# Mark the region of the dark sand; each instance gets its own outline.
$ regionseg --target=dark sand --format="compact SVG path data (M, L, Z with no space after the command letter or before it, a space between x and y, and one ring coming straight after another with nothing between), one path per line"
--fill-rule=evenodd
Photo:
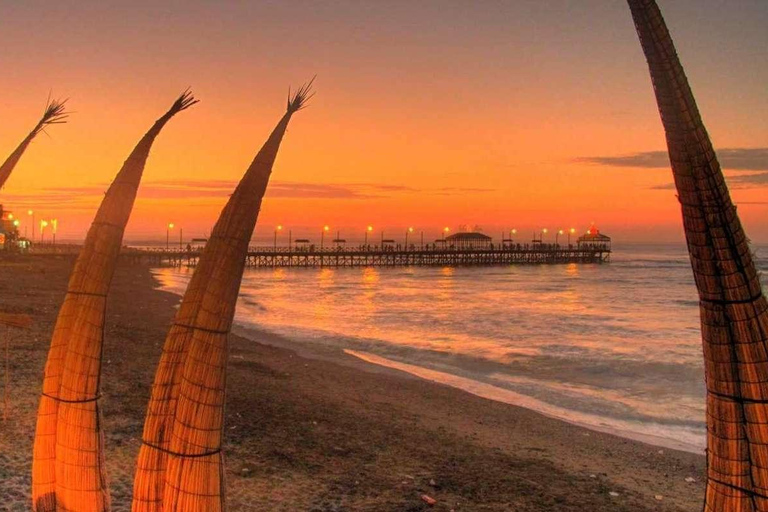
M288 511L646 511L700 511L703 492L704 457L648 445L571 425L521 408L491 401L366 363L340 353L317 359L284 348L289 341L263 335L263 342L278 341L281 348L232 335L225 448L229 510ZM133 471L150 383L178 297L158 290L147 266L119 266L112 288L106 327L102 406L106 436L106 451L114 510L129 511ZM29 510L32 441L42 372L57 311L63 298L72 258L41 257L0 262L0 308L34 315L33 330L23 332L0 327L2 338L10 336L12 385L10 421L0 424L0 510ZM420 498L425 493L438 502L431 508Z

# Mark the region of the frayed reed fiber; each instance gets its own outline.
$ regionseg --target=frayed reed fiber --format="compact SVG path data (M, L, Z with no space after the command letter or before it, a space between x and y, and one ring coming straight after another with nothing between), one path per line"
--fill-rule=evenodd
M155 139L167 122L175 115L197 102L189 92L184 92L143 137L125 162L105 195L89 231L69 281L67 293L57 319L46 364L35 438L33 464L33 507L37 512L60 511L105 511L111 508L103 457L103 435L98 404L106 297L114 271L125 228L131 212L148 155Z
M2 189L23 154L34 138L47 127L56 124L65 124L68 114L65 109L65 104L67 100L49 100L42 117L34 128L23 140L0 167L0 189Z
M693 271L699 295L707 393L707 426L708 430L707 481L704 509L708 511L768 511L768 331L768 309L749 246L712 145L666 25L655 0L628 0L649 68L666 136L675 183L682 209L683 222Z
M310 96L311 82L289 97L287 111L255 158L223 210L204 249L166 340L154 381L143 432L143 443L138 457L132 507L133 512L215 512L224 510L225 502L221 447L224 416L226 369L228 353L227 340L233 318L247 251L278 149L292 115L304 107Z

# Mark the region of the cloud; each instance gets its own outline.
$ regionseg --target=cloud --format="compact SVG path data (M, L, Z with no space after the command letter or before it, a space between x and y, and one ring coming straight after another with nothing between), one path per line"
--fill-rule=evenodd
M612 167L619 167L653 169L668 169L670 165L667 151L645 151L626 155L614 156L597 156L576 158L576 162ZM725 148L717 150L719 161L724 169L744 171L768 171L768 147L758 148Z
M650 168L657 169L670 167L668 153L665 151L649 151L620 156L606 156L584 157L577 158L575 161L581 163L586 163L604 166L617 167L646 168Z
M768 186L768 172L760 172L762 173L750 174L740 174L727 177L727 182L732 185L738 188L748 188Z
M676 187L674 183L666 183L666 184L651 186L653 187L648 187L652 190L675 190Z
M726 176L726 181L730 189L743 189L768 187L768 172L761 172L757 173L744 173ZM673 182L649 187L652 190L675 190L675 185Z
M422 193L442 195L456 195L491 191L492 189L469 187L445 187L434 189L423 189L394 184L356 183L329 184L281 181L271 181L266 193L266 197L286 199L335 199L358 200L390 197L395 194L412 193ZM53 204L73 210L89 210L96 206L108 188L108 183L99 185L70 187L47 187L29 194L3 194L3 200L17 208L35 207L44 204ZM139 200L189 200L212 198L226 198L231 194L237 183L229 180L212 179L188 181L158 180L144 182L140 187Z

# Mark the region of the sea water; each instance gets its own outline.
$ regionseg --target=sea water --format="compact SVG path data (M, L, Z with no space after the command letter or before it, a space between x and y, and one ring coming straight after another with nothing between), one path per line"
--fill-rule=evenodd
M551 416L659 444L700 452L705 448L704 398L705 394L697 296L686 249L681 245L615 245L610 264L527 265L483 267L307 268L247 269L244 275L235 323L278 334L301 344L338 347L356 357L470 391L481 396L528 407ZM156 269L156 275L165 289L182 294L192 269ZM764 272L768 266L768 247L756 247L758 267Z

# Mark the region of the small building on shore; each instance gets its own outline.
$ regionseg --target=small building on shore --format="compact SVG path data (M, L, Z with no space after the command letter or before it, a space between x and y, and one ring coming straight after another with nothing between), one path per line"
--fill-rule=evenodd
M578 248L586 250L600 250L611 251L611 238L604 234L600 233L599 229L593 224L585 234L578 238Z
M479 232L459 232L446 237L445 238L445 242L446 247L452 247L458 249L487 249L491 247L492 242L492 238L489 236Z
M2 204L0 204L0 250L4 249L8 249L16 245L19 239L18 224L20 223L15 218L12 212L4 209Z

